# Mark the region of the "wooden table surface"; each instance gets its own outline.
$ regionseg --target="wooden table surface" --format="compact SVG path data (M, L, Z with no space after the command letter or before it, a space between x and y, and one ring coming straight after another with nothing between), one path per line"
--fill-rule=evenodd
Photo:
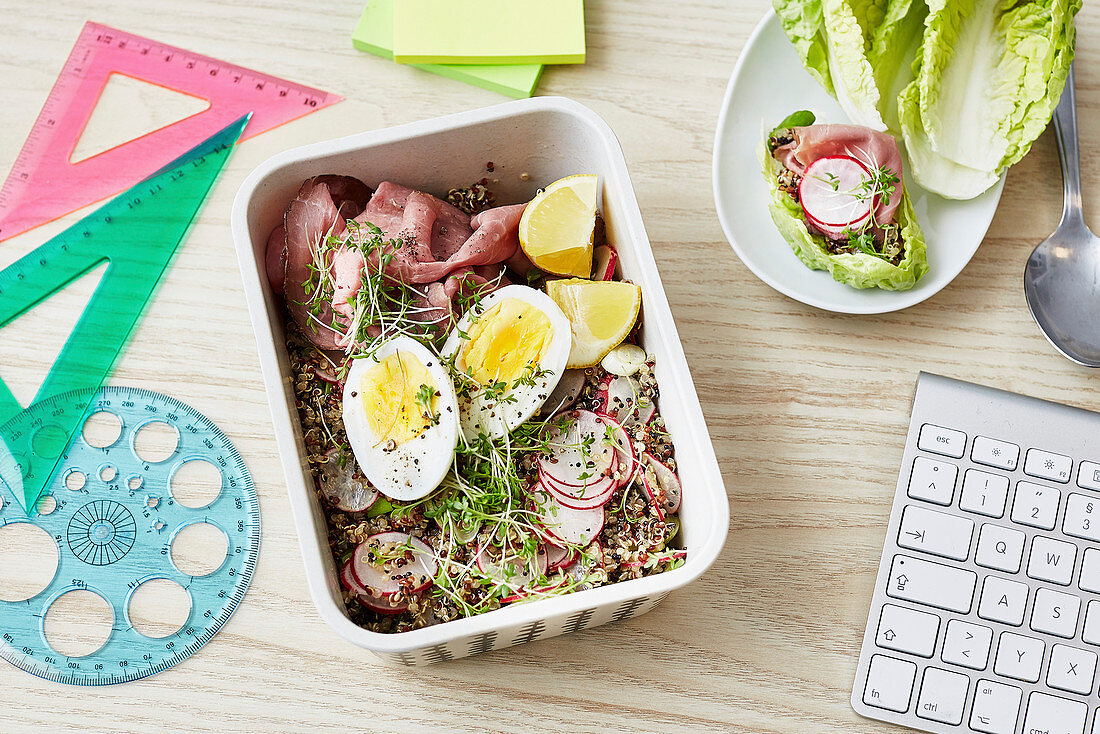
M731 252L714 213L710 177L714 127L728 76L751 30L769 6L766 0L598 0L587 4L588 63L547 69L538 92L575 98L606 117L622 144L726 482L732 516L727 547L711 571L649 614L633 620L428 668L392 668L345 642L322 622L309 598L228 225L231 198L248 172L272 154L296 145L505 101L499 95L356 52L348 40L362 2L314 4L292 0L69 0L0 0L0 170L12 163L83 23L89 19L344 95L346 101L248 141L235 152L111 381L159 390L188 402L214 420L234 441L255 476L265 528L257 573L243 604L216 638L191 659L150 679L98 690L65 688L0 664L0 729L135 731L303 731L322 727L361 731L590 731L879 732L894 728L857 717L847 703L893 494L916 373L926 370L1100 410L1095 374L1058 356L1033 325L1020 286L1027 253L1057 224L1061 195L1057 153L1049 130L1012 171L987 239L965 271L939 295L901 313L863 318L822 312L788 299L757 280ZM1094 227L1100 224L1100 7L1088 3L1080 15L1077 76L1086 211ZM12 385L47 368L36 338L0 334L0 374ZM0 268L36 246L75 218L71 217L0 244Z

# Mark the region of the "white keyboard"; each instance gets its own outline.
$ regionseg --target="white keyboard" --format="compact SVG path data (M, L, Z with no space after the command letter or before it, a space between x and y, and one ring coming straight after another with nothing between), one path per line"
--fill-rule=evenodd
M1100 734L1099 656L1100 652L1100 414L924 373L918 380L905 452L853 689L852 706L860 715L936 733L1031 734Z

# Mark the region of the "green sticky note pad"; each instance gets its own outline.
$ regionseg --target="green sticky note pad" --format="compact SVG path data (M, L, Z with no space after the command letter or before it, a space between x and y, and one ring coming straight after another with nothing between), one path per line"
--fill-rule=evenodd
M414 64L420 69L517 98L526 98L532 95L542 72L542 64L470 65ZM389 59L393 59L393 16L395 0L371 0L364 10L352 35L353 45L358 49Z
M401 0L393 6L393 56L400 63L479 64L518 64L527 63L560 64L583 63L585 58L584 17L583 0Z

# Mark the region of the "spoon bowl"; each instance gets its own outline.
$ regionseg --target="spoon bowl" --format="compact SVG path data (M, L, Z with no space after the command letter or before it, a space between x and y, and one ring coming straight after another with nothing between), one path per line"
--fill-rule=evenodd
M1053 116L1063 175L1064 191L1063 215L1056 231L1033 250L1024 269L1024 293L1031 314L1048 341L1068 359L1087 367L1100 367L1100 240L1085 224L1081 204L1079 158L1073 71L1071 67L1063 94Z

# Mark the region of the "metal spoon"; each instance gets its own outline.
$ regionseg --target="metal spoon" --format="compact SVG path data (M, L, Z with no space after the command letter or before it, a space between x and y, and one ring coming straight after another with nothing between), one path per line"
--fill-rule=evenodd
M1033 250L1025 267L1024 292L1032 316L1050 343L1068 359L1087 367L1100 367L1100 239L1085 226L1082 210L1078 141L1073 71L1071 67L1062 96L1053 116L1061 163L1064 188L1064 202L1062 218L1056 231Z

